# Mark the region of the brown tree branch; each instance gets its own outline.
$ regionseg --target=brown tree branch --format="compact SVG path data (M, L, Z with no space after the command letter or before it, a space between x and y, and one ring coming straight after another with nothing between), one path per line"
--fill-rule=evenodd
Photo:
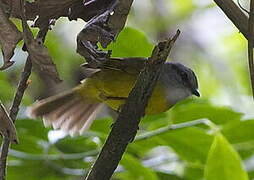
M249 36L248 43L248 56L249 68L251 82L252 88L253 99L254 97L254 69L253 58L254 38L254 0L251 0L250 3L249 22L248 20L248 32Z
M45 27L52 19L56 20L61 17L68 17L69 20L75 20L79 18L83 19L84 21L88 21L92 18L104 12L107 8L114 0L63 0L59 1L55 0L44 0L42 1L36 0L32 2L27 2L25 5L25 14L28 20L34 20L34 26L41 28ZM5 10L12 17L21 19L21 15L20 6L19 0L2 0L4 4Z
M241 9L231 0L222 0L224 1L218 0L214 0L214 1L223 11L227 16L234 24L245 37L248 41L248 56L249 70L251 82L253 98L254 98L254 67L253 60L254 34L254 12L253 7L254 9L254 4L253 0L250 1L250 7L249 18L245 15Z
M32 63L30 57L28 57L22 73L21 76L13 102L11 107L9 116L13 122L14 123L16 119L23 96L28 84L28 79L31 73L32 67ZM0 163L0 180L4 180L6 175L6 167L7 159L9 148L11 142L9 138L5 137L4 138L1 146ZM22 17L22 24L24 24L24 20ZM23 0L20 0L20 1L23 6ZM25 34L27 33L25 32L24 32Z
M1 102L0 100L0 122L1 126L0 127L0 131L1 135L5 137L6 138L7 138L12 142L17 144L18 142L16 130L15 126L4 106Z
M231 0L214 0L214 1L222 10L225 14L239 30L245 37L247 39L249 39L248 26L248 18L238 6Z
M169 53L173 45L180 33L179 29L176 34L172 39L168 39L167 41L161 42L154 48L153 52L146 65L144 69L139 76L136 83L134 87L130 93L125 105L123 107L100 153L94 165L85 180L109 180L114 172L128 144L135 138L140 120L145 114L145 108L151 95L158 78L160 75L161 69L168 56Z
M25 65L24 69L21 75L21 76L16 93L10 110L10 114L9 114L13 122L15 122L16 117L19 110L19 107L25 91L27 87L27 82L30 75L31 74L32 64L29 58L28 58ZM10 139L9 139L5 137L3 140L1 147L0 164L0 180L4 180L5 179L6 169L6 165L9 147L10 145Z
M86 152L76 153L72 153L64 154L66 153L56 154L33 154L17 150L11 149L10 148L9 155L20 159L37 161L38 160L48 160L52 161L59 160L71 160L84 159L84 157L92 156L96 156L100 153L97 149ZM156 136L172 131L182 129L189 127L192 127L203 124L209 127L211 123L210 120L204 119L198 119L200 120L195 120L176 124L172 124L150 131L142 133L136 136L133 142L143 141L144 140L149 139L155 136Z

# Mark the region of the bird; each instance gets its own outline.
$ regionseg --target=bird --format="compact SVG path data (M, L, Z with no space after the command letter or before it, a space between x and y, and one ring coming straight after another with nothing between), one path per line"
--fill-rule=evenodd
M110 62L104 65L102 68L94 70L90 73L88 77L82 80L80 84L70 90L65 91L47 98L40 100L36 102L28 108L27 113L30 118L42 117L45 127L51 126L55 129L61 129L72 136L78 134L82 135L91 125L97 114L101 111L103 104L117 112L119 111L127 99L130 92L134 86L138 76L144 67L148 60L147 58L131 58L127 59L119 58L111 58ZM145 115L157 114L167 111L178 102L190 96L194 95L198 97L200 96L198 89L198 81L196 75L191 69L180 63L174 62L165 62L162 67L161 73L146 107L145 111Z

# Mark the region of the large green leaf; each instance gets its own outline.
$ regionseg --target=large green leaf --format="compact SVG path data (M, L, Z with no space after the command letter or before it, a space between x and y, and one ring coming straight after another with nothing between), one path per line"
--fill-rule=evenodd
M222 132L228 140L232 143L240 143L249 141L253 141L254 139L254 135L253 131L254 127L254 120L243 120L245 121L240 121L231 123L224 126L222 130Z
M6 101L10 101L11 100L14 93L14 88L11 86L10 81L9 79L8 81L7 74L1 71L0 72L0 89L1 87L0 94L0 99L4 104Z
M92 137L86 137L79 136L75 137L68 137L61 139L55 143L55 145L61 152L66 153L80 153L92 150L97 149L98 145L92 139Z
M191 127L189 128L180 129L176 130L172 130L148 139L135 142L129 146L129 151L134 153L135 152L141 155L158 146L166 146L170 147L175 151L177 155L181 157L181 158L190 162L195 162L204 164L206 160L209 149L213 139L212 136L207 133L206 130L199 128L195 127Z
M239 121L242 115L243 114L233 111L231 108L227 107L223 107L215 106L208 102L209 101L193 99L189 99L177 104L170 112L169 117L172 118L173 122L175 123L179 123L193 120L198 119L206 118L217 124L223 124L229 122L235 121Z
M230 143L234 144L234 146L239 153L243 159L245 159L253 155L254 149L254 135L253 131L254 125L254 120L243 120L245 121L240 121L227 124L224 127L223 125L222 131L223 135L227 138Z
M20 179L33 180L58 180L63 179L64 175L61 171L61 170L48 165L51 164L45 161L32 161L28 160L26 161L21 161L16 165L9 165L8 169L7 178L9 180L16 180ZM66 174L65 177L67 177Z
M157 137L148 138L148 139L135 142L131 143L128 147L128 152L131 153L138 155L140 157L145 157L146 154L154 148L160 146L167 146L167 141L166 141L162 138L159 136L155 136Z
M120 33L115 43L110 44L107 49L113 50L112 51L112 56L115 57L149 57L151 54L153 47L153 46L148 40L144 33L132 28L128 27L127 27Z
M184 180L203 180L204 172L204 165L201 165L201 166L197 164L190 163L186 163L185 167L184 168L184 172L183 174Z
M204 164L206 160L208 152L210 148L212 141L212 136L207 133L204 129L193 127L188 128L169 131L168 133L160 135L160 138L164 140L167 144L169 146L183 159L189 161L193 163L200 163Z
M39 139L48 140L48 134L49 128L45 128L41 120L23 119L19 119L15 122L18 132L20 135L21 136L26 134L27 135L34 136Z
M99 119L94 121L90 128L90 132L91 131L95 132L99 137L100 135L100 138L106 138L109 133L111 129L111 126L114 122L112 118L102 118L104 119Z
M221 134L217 134L214 139L213 143L209 152L207 162L205 169L205 176L206 180L248 180L248 176L242 165L242 162L239 155L229 143Z
M143 166L139 159L137 159L131 155L129 154L125 154L120 163L124 168L126 172L120 173L118 175L121 179L122 180L128 180L132 179L139 180L159 180L155 172L152 170L148 168Z
M39 154L44 152L46 147L45 145L49 143L48 141L47 134L49 130L42 125L42 122L36 120L26 119L19 119L16 121L16 125L19 139L19 144L17 145L13 144L12 147L12 148L17 150L26 152L31 153L35 153L35 154L39 153Z
M141 121L140 126L140 130L142 130L142 128L149 130L153 130L158 128L166 126L171 123L171 121L169 117L169 114L165 112L163 113L161 113L153 115L148 115L144 117Z
M156 172L158 177L159 177L160 180L184 180L184 179L176 175L169 174L162 172Z

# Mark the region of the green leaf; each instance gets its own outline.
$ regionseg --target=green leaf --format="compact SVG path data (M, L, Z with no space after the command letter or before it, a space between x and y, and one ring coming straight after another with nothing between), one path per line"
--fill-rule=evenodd
M254 120L245 120L243 121L234 122L229 124L228 124L223 127L222 132L228 140L232 143L240 143L249 141L253 141L254 137L253 129L254 125Z
M249 179L252 179L250 180L254 179L254 173L253 169L249 171L248 172Z
M41 120L23 119L19 119L15 122L18 132L21 133L23 135L33 136L39 138L39 139L48 140L48 134L49 128L45 128Z
M61 171L60 173L59 170L55 169L51 166L45 161L32 161L26 160L28 161L17 161L17 165L11 165L12 163L10 162L8 169L7 178L5 179L12 180L16 180L20 179L33 180L58 180L63 179L63 175Z
M142 163L139 162L141 161L135 158L131 155L129 154L125 154L123 158L120 163L120 164L124 166L124 169L128 172L123 173L119 173L118 176L121 177L121 180L127 180L131 179L140 180L159 180L155 172L148 168L143 166Z
M98 119L93 122L90 128L90 131L96 132L98 136L99 135L102 138L106 138L108 135L111 129L111 126L114 122L112 118L101 118L103 119Z
M239 155L238 154L224 137L220 134L219 134L215 136L214 140L208 155L207 163L205 169L205 176L206 180L248 180L248 176L246 172L243 167L242 162Z
M239 121L241 119L242 115L243 114L233 111L231 108L227 107L221 107L212 105L212 104L205 100L189 99L184 101L183 101L172 108L169 115L172 119L174 123L178 123L199 119L206 118L210 120L216 124L223 124L229 122L235 121Z
M174 175L162 172L156 172L158 177L159 177L160 180L184 180L184 179L176 175Z
M142 118L140 126L140 130L142 130L142 128L146 129L147 130L152 130L162 127L164 127L171 123L171 121L169 117L169 114L165 112L163 113L155 114L151 115L147 115L143 118Z
M241 156L243 160L244 159L248 158L253 155L254 149L254 140L253 142L254 136L253 130L254 124L254 120L252 119L250 120L246 120L230 123L223 126L222 131L223 135L227 138L230 143L234 144L234 146Z
M12 146L13 149L26 152L29 153L39 154L44 152L46 147L45 145L49 143L48 140L47 136L49 129L43 127L42 122L36 120L26 119L18 119L16 122L16 126L18 134L19 139L19 143L18 145L14 144Z
M149 57L151 54L153 47L153 46L148 40L144 33L132 28L128 27L127 27L120 33L115 43L110 44L107 49L113 50L112 51L112 56L115 57Z
M172 2L172 6L175 8L172 8L173 14L176 14L177 17L183 17L181 18L189 17L191 12L192 13L195 9L195 6L193 1L189 0L183 0L179 1L177 0L173 0Z
M159 137L164 140L165 143L169 146L183 159L193 163L200 163L204 164L206 160L212 141L212 136L210 135L203 129L195 127L192 127L188 128L169 131L168 133L160 135Z
M138 155L143 156L146 154L143 154L158 146L166 146L171 147L174 151L180 158L193 163L194 162L205 164L208 152L212 143L213 137L207 133L205 129L203 129L195 127L191 127L189 128L180 129L176 130L172 130L167 132L148 139L135 142L129 146L128 150L134 153L138 153Z
M57 149L64 153L80 153L96 149L97 147L97 145L91 138L87 137L80 136L74 137L69 137L68 135L68 137L61 139L55 143L55 147L57 147Z
M150 151L154 148L160 146L166 146L167 143L166 143L164 139L163 139L158 136L154 137L153 137L146 140L143 140L132 143L129 145L127 151L130 153L136 154L141 157L145 157L146 153Z
M5 73L1 71L0 74L0 85L1 89L0 98L3 103L4 103L11 100L14 93L14 89L10 83L10 81L7 77L7 73Z

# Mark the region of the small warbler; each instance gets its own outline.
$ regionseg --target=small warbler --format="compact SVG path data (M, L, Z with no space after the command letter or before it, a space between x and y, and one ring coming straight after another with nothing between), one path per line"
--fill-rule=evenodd
M82 134L85 130L89 128L96 115L100 111L102 103L117 111L123 105L135 83L136 80L140 72L144 67L148 59L142 58L131 58L127 60L116 58L111 60L114 67L110 66L106 66L94 72L79 85L68 91L47 98L39 101L32 105L28 110L28 115L33 118L41 116L45 126L52 125L54 129L61 129L72 135L77 133ZM146 107L145 114L154 114L164 112L166 111L179 101L193 95L199 96L197 79L193 71L189 68L179 63L167 62L163 66L162 71L157 83Z

